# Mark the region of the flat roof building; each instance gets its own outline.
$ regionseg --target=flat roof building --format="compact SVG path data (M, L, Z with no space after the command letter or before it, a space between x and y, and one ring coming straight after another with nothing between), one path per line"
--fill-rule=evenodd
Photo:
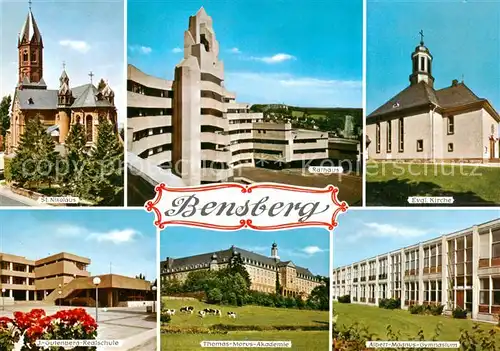
M473 318L493 321L500 312L500 219L492 221L451 233L407 247L334 269L332 282L334 299L344 295L350 295L352 303L360 303L378 305L380 299L392 298L401 299L401 307L406 308L414 304L426 305L431 304L446 305L445 310L449 311L457 307L467 309Z
M41 301L49 303L56 303L60 299L67 300L79 297L88 297L89 299L85 305L95 304L95 286L92 282L93 278L87 268L91 261L87 258L63 252L37 260L33 260L20 256L0 252L0 291L6 290L2 294L2 298L8 301ZM151 283L145 280L109 274L101 276L101 280L99 298L102 302L101 306L115 306L119 301L127 296L144 296L151 292Z
M202 7L196 15L189 18L189 25L184 34L184 58L175 68L174 80L170 81L147 75L132 65L128 65L128 150L143 159L147 159L161 168L168 169L187 186L231 181L235 180L235 168L265 166L266 162L271 167L282 166L309 160L322 160L328 158L328 133L314 130L295 129L290 123L273 123L265 121L262 112L252 112L250 104L235 102L236 95L224 87L224 64L219 58L219 45L212 24L212 19Z

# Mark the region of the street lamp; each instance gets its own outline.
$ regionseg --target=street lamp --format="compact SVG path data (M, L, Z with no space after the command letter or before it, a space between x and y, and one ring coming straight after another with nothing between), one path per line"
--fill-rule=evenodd
M4 294L6 291L6 289L4 288L2 288L2 312L4 309Z
M62 298L61 300L62 291L60 290L58 291L59 297L59 306L61 309L61 302Z
M99 277L95 277L93 280L93 283L96 287L96 324L98 321L98 290L98 286L101 282L101 279Z
M155 286L152 287L153 295L154 299L153 300L153 313L156 313L156 300L157 298L156 293L157 287Z

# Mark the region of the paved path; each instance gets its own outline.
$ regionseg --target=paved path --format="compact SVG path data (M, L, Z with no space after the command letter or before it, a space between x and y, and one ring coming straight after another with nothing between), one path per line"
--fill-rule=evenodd
M25 204L17 201L5 196L0 194L0 207L7 206L29 206Z
M0 207L5 206L17 206L48 207L48 205L41 204L36 201L20 195L13 193L8 187L0 185Z
M151 340L150 341L138 346L134 348L129 350L130 351L157 351L157 343L156 338Z

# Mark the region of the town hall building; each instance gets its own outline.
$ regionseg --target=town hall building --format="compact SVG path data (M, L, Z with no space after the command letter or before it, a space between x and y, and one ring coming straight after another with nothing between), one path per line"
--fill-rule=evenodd
M180 258L167 257L166 260L161 262L161 276L162 282L167 280L176 279L181 282L185 281L190 273L202 270L219 270L227 267L234 256L240 256L251 280L251 290L269 293L276 293L276 281L279 280L280 290L280 295L291 297L298 297L307 298L315 287L323 284L316 276L307 269L296 265L291 261L282 261L278 255L278 246L274 242L271 247L271 253L270 257L232 246L228 249L215 252L210 252L198 255Z
M6 132L7 153L13 153L18 146L29 119L39 118L57 145L63 145L71 127L78 123L84 126L88 146L92 145L96 142L98 121L105 118L117 127L117 115L114 100L115 94L109 85L103 81L97 88L92 81L94 73L90 72L90 83L71 87L70 80L64 65L60 76L58 89L48 89L43 76L43 51L44 47L42 36L34 17L30 6L29 12L20 32L17 43L18 51L18 80L12 104L10 129Z
M412 72L409 78L411 84L367 116L366 127L368 151L368 158L374 160L415 161L442 161L485 162L498 161L500 145L499 140L499 128L500 116L488 100L477 96L463 81L453 80L450 86L435 90L432 72L433 57L428 48L424 45L423 32L421 32L422 39L411 55Z

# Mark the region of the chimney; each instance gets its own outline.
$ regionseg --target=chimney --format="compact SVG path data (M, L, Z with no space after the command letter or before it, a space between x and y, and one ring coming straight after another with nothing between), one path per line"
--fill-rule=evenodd
M455 78L452 82L452 86L457 86L458 84L458 80L456 79Z

